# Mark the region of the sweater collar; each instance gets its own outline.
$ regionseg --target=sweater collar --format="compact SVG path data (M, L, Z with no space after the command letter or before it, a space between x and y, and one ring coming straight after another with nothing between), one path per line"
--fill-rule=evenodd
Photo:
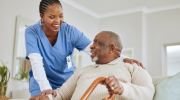
M102 65L112 65L117 63L121 61L122 63L123 59L120 57L118 57L118 58L112 61L107 64L95 64L95 67Z

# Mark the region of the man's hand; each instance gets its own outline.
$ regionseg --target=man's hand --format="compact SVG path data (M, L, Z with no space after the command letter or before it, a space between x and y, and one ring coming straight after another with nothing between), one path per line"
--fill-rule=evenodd
M141 66L144 70L145 68L142 64L142 63L138 61L133 59L126 58L122 60L126 63L130 63L131 64L135 63L139 66Z
M39 94L40 95L37 95L33 97L32 97L28 100L49 100L48 96L43 95Z
M57 92L53 90L47 89L49 90L45 90L41 92L41 95L46 95L47 97L50 93L51 94L53 95L53 99L57 96Z
M102 84L103 84L104 86L105 84L108 89L109 94L117 94L121 95L122 94L124 90L122 85L119 83L118 79L114 76L110 76L107 78L106 79Z

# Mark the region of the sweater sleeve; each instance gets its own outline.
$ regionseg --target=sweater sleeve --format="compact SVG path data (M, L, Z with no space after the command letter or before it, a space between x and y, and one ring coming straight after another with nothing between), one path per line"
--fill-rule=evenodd
M85 67L81 69L74 73L61 87L56 89L55 91L57 92L57 95L55 99L53 100L70 100L74 92L77 85L77 82L83 72L84 72L90 67Z
M142 68L137 66L137 64L133 64L133 68L131 72L131 76L132 78L131 83L126 83L120 82L122 85L124 89L124 91L122 95L118 95L120 96L126 100L126 99L129 100L151 100L153 99L154 91L155 93L154 85L153 85L151 77L146 70L142 69Z

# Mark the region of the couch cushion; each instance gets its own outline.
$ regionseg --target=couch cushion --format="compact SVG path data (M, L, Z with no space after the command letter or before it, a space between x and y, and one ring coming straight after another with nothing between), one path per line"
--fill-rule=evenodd
M155 86L155 92L154 99L152 100L180 100L180 73L177 74L161 82L156 85Z

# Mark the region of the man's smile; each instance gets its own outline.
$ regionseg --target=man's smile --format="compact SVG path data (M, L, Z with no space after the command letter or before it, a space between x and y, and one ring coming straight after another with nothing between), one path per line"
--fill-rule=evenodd
M91 58L94 58L96 56L96 52L92 52L91 50L92 55L91 53Z

